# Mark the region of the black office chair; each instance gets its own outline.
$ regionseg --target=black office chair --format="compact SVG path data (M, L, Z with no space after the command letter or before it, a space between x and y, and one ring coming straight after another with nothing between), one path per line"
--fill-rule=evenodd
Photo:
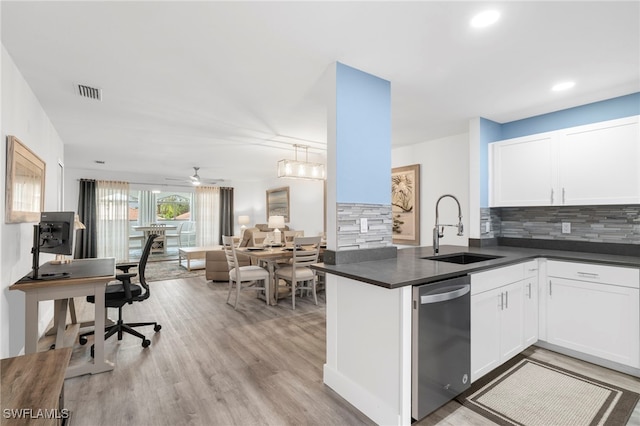
M118 335L118 340L122 340L123 333L127 333L133 335L142 339L142 347L147 348L151 343L145 336L133 328L153 325L155 333L161 330L161 326L155 322L135 323L124 323L122 317L122 307L126 304L142 301L150 297L150 290L145 278L145 270L147 261L152 248L153 243L157 235L151 234L148 239L144 248L139 263L129 263L117 264L116 268L122 271L122 274L117 274L115 278L121 282L121 284L106 285L105 302L105 307L118 308L118 322L105 328L105 340L117 333ZM79 343L83 345L87 343L87 336L95 334L95 329L93 331L81 334L79 338ZM131 282L131 278L137 275L139 276L140 285ZM95 303L95 297L90 295L85 299L91 303ZM138 273L129 273L130 268L138 267ZM91 356L94 357L94 347L92 344L91 351Z

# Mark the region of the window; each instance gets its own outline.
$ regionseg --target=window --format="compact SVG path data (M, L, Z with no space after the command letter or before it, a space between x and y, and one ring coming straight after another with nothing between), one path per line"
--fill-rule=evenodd
M128 204L128 218L130 223L138 223L139 215L140 211L139 204L138 191L130 191L130 194Z
M158 221L187 221L191 220L191 199L190 194L173 193L171 194L162 193L157 197L156 206L156 216Z

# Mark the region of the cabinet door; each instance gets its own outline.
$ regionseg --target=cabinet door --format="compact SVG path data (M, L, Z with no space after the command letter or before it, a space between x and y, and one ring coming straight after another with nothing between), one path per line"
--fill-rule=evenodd
M566 133L564 137L559 139L559 184L560 198L563 205L628 204L640 202L640 130L637 116L628 119L614 120L577 128Z
M497 289L471 296L471 380L472 382L481 377L488 372L500 365L500 327L501 293L500 289Z
M524 300L523 304L524 308L524 323L523 327L524 333L524 346L525 348L537 342L538 338L538 325L539 317L538 310L539 306L538 301L538 278L537 277L529 277L523 281Z
M638 289L621 286L551 277L549 281L547 300L547 342L633 367L640 367L640 350L639 346L640 320L639 313L640 297Z
M528 206L549 205L553 204L553 199L557 194L551 193L554 186L554 162L552 152L552 134L539 134L491 144L490 207L511 206Z
M524 336L523 332L524 308L523 304L524 300L523 281L520 281L501 288L502 292L503 306L500 319L500 359L502 363L521 352L524 348Z

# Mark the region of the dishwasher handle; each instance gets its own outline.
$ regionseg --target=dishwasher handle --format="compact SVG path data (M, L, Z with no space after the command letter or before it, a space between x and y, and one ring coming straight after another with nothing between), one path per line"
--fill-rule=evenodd
M426 304L437 303L439 302L452 300L458 298L467 294L470 290L470 284L464 285L457 285L439 288L437 293L434 293L420 296L420 304Z

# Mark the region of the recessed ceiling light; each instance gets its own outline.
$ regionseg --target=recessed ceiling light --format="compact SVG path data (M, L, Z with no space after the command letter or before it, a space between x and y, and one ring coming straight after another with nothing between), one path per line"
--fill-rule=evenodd
M571 81L567 81L565 82L557 83L552 87L552 91L560 91L567 90L575 86L575 82Z
M483 28L491 25L498 21L500 16L500 12L493 10L489 10L480 13L474 16L470 21L470 25L475 28Z
M155 194L159 194L162 192L159 190L155 189L151 191L153 192L151 193Z

